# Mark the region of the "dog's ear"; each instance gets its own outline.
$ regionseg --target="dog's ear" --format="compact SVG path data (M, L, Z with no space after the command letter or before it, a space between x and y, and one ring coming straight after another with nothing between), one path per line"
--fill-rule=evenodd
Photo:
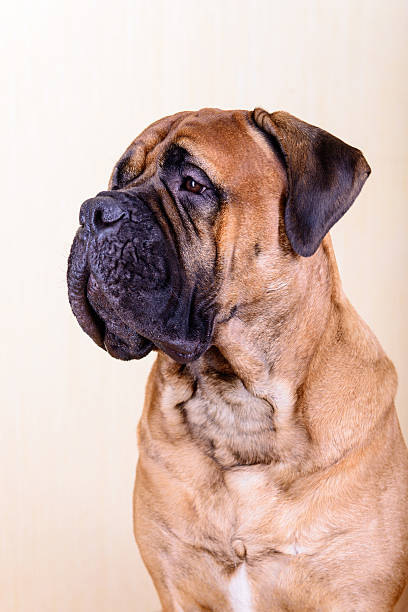
M258 108L251 114L256 125L270 137L283 155L288 177L288 192L284 215L286 233L293 249L298 255L311 256L315 252L326 234L348 209L356 198L371 171L362 153L357 149L348 145L339 139L319 128L306 123L288 113L280 111L270 114Z

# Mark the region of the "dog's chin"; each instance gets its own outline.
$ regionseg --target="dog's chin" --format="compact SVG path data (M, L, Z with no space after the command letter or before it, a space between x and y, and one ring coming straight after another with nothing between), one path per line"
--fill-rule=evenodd
M104 338L104 346L108 353L114 358L126 361L134 359L140 359L146 356L154 347L153 343L136 333L132 342L127 342L118 337L117 335L110 331L106 331Z
M111 356L117 359L125 360L140 359L144 357L152 350L158 350L165 353L178 363L184 364L197 360L209 347L211 342L172 340L174 341L164 340L161 336L159 340L154 333L152 339L149 339L136 332L130 332L127 326L122 329L118 324L113 324L114 331L108 324L104 324L105 330L103 334L103 346Z
M192 362L196 360L203 355L210 346L210 342L204 343L200 342L180 344L179 343L160 341L156 341L155 346L160 350L168 355L175 361L181 364L184 364Z
M102 341L100 345L114 358L126 361L134 359L140 359L146 356L154 347L153 342L143 336L137 331L127 325L115 316L113 308L109 306L109 301L99 291L95 292L95 283L92 283L92 275L88 282L88 290L85 298L89 307L89 311L99 330Z
M86 300L89 305L95 321L99 326L103 340L103 346L112 357L123 360L140 359L147 355L152 349L157 349L169 355L173 360L183 364L194 361L200 357L210 346L211 333L206 334L206 338L201 338L196 330L191 330L194 335L190 338L184 337L184 334L176 334L174 327L170 326L170 334L166 326L166 318L156 313L157 321L154 323L154 317L147 317L147 322L139 313L133 313L128 309L123 310L120 304L110 295L109 291L103 290L91 272L86 287ZM180 328L184 331L187 327L185 322L181 319ZM155 306L151 305L152 312L156 311ZM146 304L145 312L150 306Z
M155 348L152 342L138 333L117 322L111 321L95 307L94 302L90 300L88 296L84 293L83 300L83 306L76 309L76 317L83 330L102 348L103 348L114 358L126 361L134 359L141 359L147 355L151 350Z
M99 327L103 341L103 348L114 358L126 361L134 359L141 359L147 355L152 350L159 350L165 353L178 363L184 364L197 360L208 348L211 343L193 342L184 342L159 340L146 338L136 332L130 332L127 327L122 329L117 324L113 324L115 331L109 328L109 323L107 324L97 315L91 306L96 322Z
M185 364L196 360L210 347L210 336L206 341L196 340L169 339L166 334L151 331L146 333L146 337L140 333L141 330L136 331L128 319L127 323L118 318L113 308L109 306L107 297L100 292L95 290L95 284L91 276L88 282L88 290L84 293L82 306L76 309L76 316L83 330L94 339L99 346L107 351L109 355L117 359L128 361L134 359L142 359L152 350L159 350L165 353L178 363Z

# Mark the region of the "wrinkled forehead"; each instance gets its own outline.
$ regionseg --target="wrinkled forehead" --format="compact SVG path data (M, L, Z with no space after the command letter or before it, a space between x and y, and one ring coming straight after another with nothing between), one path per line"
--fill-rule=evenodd
M230 187L235 182L242 182L245 175L249 173L253 176L262 172L262 163L273 161L274 156L264 137L251 121L250 112L241 110L227 111L215 109L203 109L196 112L185 112L164 118L154 123L145 130L131 144L114 167L108 188L121 188L131 183L145 180L154 174L169 147L175 144L184 148L206 172L211 180L223 188L227 182Z

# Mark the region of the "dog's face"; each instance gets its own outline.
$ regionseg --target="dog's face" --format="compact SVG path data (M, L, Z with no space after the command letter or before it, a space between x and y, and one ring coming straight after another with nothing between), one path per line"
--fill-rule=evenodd
M122 359L141 358L154 348L163 350L179 363L195 360L211 346L215 327L232 316L243 302L261 303L271 284L302 256L312 255L331 226L349 208L370 171L361 153L330 135L285 113L268 114L264 112L206 110L182 113L161 120L149 127L130 146L113 169L108 191L102 192L81 205L80 226L73 243L68 266L69 299L74 313L84 331L113 356Z

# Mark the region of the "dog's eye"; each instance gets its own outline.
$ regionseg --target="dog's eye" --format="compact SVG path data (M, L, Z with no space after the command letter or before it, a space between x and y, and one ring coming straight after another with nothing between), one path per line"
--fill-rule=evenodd
M205 186L201 184L190 176L187 176L184 180L182 186L183 189L192 193L197 194L201 194L205 191L206 187Z

